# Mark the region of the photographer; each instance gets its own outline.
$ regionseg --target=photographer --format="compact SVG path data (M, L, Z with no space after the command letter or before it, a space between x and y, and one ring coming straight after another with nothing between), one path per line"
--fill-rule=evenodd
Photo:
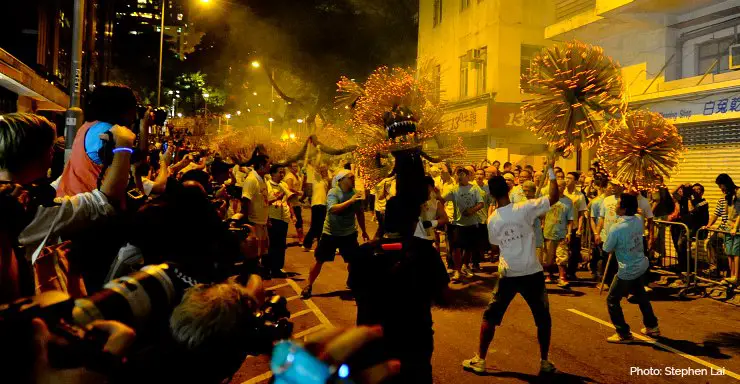
M96 87L90 96L85 112L86 121L79 129L74 139L71 156L62 174L57 191L57 197L69 196L97 189L97 183L104 164L99 152L103 146L100 136L115 126L134 127L137 117L137 100L132 90L124 85L104 84ZM142 119L141 130L148 130L150 119ZM122 199L124 191L120 191L120 195L111 197ZM128 149L133 147L133 142L128 145Z
M35 263L45 243L53 244L59 236L66 236L76 232L115 213L116 197L122 196L127 182L130 157L130 152L125 150L115 152L109 171L103 180L100 189L52 201L54 192L48 188L29 186L36 180L44 178L51 162L52 147L55 139L55 126L44 118L33 114L16 113L0 116L0 182L4 187L1 195L3 212L16 212L10 215L2 215L2 266L3 277L14 275L14 279L3 279L2 286L18 284L18 288L10 288L9 294L2 295L6 301L18 297L19 292L27 296L28 289L20 288L21 270L27 262ZM116 147L128 149L133 145L135 136L129 129L116 125L111 128ZM20 259L20 254L25 254L25 259Z

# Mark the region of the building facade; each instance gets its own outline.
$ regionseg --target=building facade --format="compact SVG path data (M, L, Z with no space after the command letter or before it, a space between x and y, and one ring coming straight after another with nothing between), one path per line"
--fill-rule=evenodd
M558 0L556 4L556 22L546 27L545 38L562 41L576 39L603 46L606 53L620 62L628 89L630 108L643 108L660 113L676 125L688 149L678 171L672 177L670 184L699 183L705 186L707 198L712 206L721 194L714 182L718 173L728 173L736 180L740 180L740 0L584 0L574 1Z
M0 26L0 113L19 112L35 112L49 115L66 109L69 105L69 90L72 35L73 1L30 0L26 1L9 1L0 3L0 13L6 16ZM106 80L110 69L110 43L112 35L112 8L110 2L98 0L87 0L85 10L85 21L83 35L82 89L83 93L96 84Z
M458 122L457 130L468 150L468 157L460 162L477 163L485 159L524 165L529 163L539 169L546 153L546 145L526 129L520 110L521 103L533 96L522 93L519 76L526 71L532 58L543 48L553 43L545 37L545 28L555 22L555 3L551 0L420 0L418 58L420 65L430 65L438 84L438 97L445 103L447 111L446 117ZM580 169L577 158L587 167L587 159L579 155L562 162L566 169Z

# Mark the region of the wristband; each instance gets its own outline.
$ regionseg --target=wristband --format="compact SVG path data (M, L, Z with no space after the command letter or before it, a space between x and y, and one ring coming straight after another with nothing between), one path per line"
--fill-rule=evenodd
M549 168L548 171L548 176L550 181L556 180L556 176L554 170L551 168Z
M130 154L133 154L134 150L132 148L124 147L120 147L118 148L114 148L112 151L113 153L126 152Z

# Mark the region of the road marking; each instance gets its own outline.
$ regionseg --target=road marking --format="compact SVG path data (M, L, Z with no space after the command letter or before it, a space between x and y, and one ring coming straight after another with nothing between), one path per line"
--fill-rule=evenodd
M315 314L322 324L326 325L330 327L334 327L333 326L327 317L321 311L310 298L306 300L303 300L306 304ZM287 284L293 287L296 292L300 294L301 290L297 283L291 279L287 279Z
M242 384L255 384L270 379L273 375L271 371L270 371L255 377L243 382Z
M293 319L309 313L311 313L314 311L311 309L307 309L305 310L304 310L291 314L290 319Z
M672 352L682 357L712 369L715 371L724 370L725 375L735 378L736 380L740 380L740 375L699 358L658 342L654 339L632 332L631 332L634 337L638 339L670 352ZM615 329L613 324L590 315L575 309L567 309L571 312L591 320L608 327Z
M286 302L287 301L289 302L297 299L300 298L300 295L296 295L294 296L293 296L286 298Z
M274 290L284 287L285 287L289 285L288 283L281 283L283 284L278 284L264 289L267 291ZM299 291L298 293L300 293Z
M326 326L322 324L321 324L305 330L293 335L294 340L295 339L299 339L307 335L317 332L326 328Z

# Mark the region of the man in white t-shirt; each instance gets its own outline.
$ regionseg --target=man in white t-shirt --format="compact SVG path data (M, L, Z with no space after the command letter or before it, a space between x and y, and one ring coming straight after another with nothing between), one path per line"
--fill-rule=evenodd
M579 179L579 174L576 172L569 172L566 176L566 188L564 193L566 197L570 198L573 204L573 216L575 221L571 230L569 246L569 257L566 268L566 276L569 281L577 281L576 273L579 264L582 260L581 253L581 236L584 231L586 223L586 215L587 207L585 195L576 187Z
M253 167L253 169L246 178L242 188L242 202L241 213L247 217L247 221L254 227L254 235L257 240L257 256L262 257L267 256L269 244L267 229L269 203L268 202L267 185L264 179L265 175L269 173L270 166L270 162L268 157L264 155L254 155L247 165Z
M535 234L533 227L535 220L548 212L550 205L558 202L559 196L553 168L554 158L549 161L548 176L550 180L548 196L515 204L511 203L508 193L509 189L504 178L496 175L490 179L489 186L492 197L497 201L499 207L489 219L488 224L489 239L492 245L500 249L500 261L503 265L499 269L500 276L496 283L490 304L484 313L481 327L478 353L471 359L463 361L463 368L479 373L487 371L485 359L494 335L496 326L500 325L507 308L517 293L521 294L531 309L538 330L537 335L540 346L540 374L549 374L555 371L554 365L548 360L548 356L551 333L551 320L542 267L535 253Z
M302 209L300 201L303 197L303 190L304 178L300 171L297 161L292 161L287 171L283 182L288 186L289 194L293 197L289 200L289 204L295 218L295 225L299 243L303 242L304 238L302 214Z
M311 221L309 230L304 239L303 246L306 252L311 251L314 240L318 240L322 233L327 211L327 196L329 189L329 180L328 167L322 164L317 167L316 172L313 172L314 178L311 182L312 193L311 198Z

